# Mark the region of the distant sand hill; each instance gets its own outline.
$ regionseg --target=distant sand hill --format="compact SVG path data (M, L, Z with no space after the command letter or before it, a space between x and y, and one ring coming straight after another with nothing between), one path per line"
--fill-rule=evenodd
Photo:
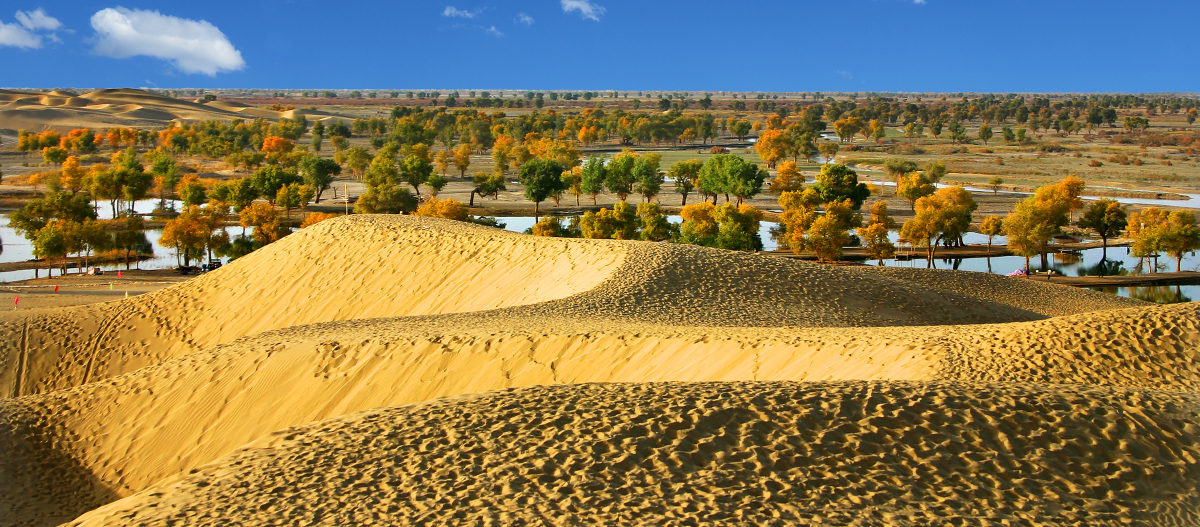
M773 257L670 244L539 238L448 221L398 216L356 216L321 222L191 282L116 303L0 314L0 395L0 449L0 525L117 525L678 524L697 523L923 525L949 522L1035 524L1195 524L1200 518L1199 328L1197 304L1162 306L1040 282L970 273L826 266Z
M274 120L285 117L292 118L299 114L309 115L311 120L320 120L333 116L325 112L309 110L291 110L283 112L251 107L230 101L193 102L167 97L136 89L106 89L78 95L56 91L47 93L0 90L0 129L25 129L36 132L46 128L54 128L62 131L84 127L99 129L115 127L164 127L173 121L221 120L264 118Z

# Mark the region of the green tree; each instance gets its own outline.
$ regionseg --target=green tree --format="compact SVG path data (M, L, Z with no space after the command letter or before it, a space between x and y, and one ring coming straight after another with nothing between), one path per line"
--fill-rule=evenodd
M399 175L400 179L412 186L416 195L420 195L419 186L428 183L430 179L434 174L434 169L433 165L423 158L416 155L407 155L400 163L400 170Z
M258 192L254 187L251 178L239 178L223 182L219 182L214 185L212 190L209 194L210 198L230 204L235 212L239 212L258 198Z
M852 201L854 210L859 209L870 193L866 185L858 182L857 173L842 164L829 164L823 165L816 179L816 183L811 187L820 197L823 203L838 202L848 199Z
M399 187L391 183L384 183L379 185L369 187L359 198L354 209L356 213L377 214L390 214L411 213L417 209L417 199L407 189Z
M661 155L656 153L651 153L640 156L636 161L633 168L633 176L637 183L638 192L642 195L644 201L650 201L660 193L664 179L663 174L659 169L661 161Z
M315 155L309 155L302 158L298 166L300 174L305 184L315 192L315 203L319 204L323 192L329 188L333 181L333 177L341 173L341 166L331 159L319 157Z
M483 197L496 197L500 191L506 191L504 174L496 172L490 173L480 172L475 174L473 179L475 186L470 194L469 206L474 207L474 199L476 195Z
M1105 198L1092 203L1084 212L1079 222L1079 227L1095 231L1102 240L1102 260L1107 260L1107 240L1111 237L1119 234L1127 227L1127 212L1125 207L1117 201Z
M194 176L189 176L182 180L177 184L176 191L182 201L185 207L201 205L207 201L207 188Z
M606 167L605 187L617 196L620 201L625 201L628 195L632 193L637 182L634 171L639 156L631 150L626 149L611 160Z
M917 166L914 162L899 158L889 158L884 160L884 167L889 176L890 181L894 182L899 187L903 179L912 173L918 170Z
M605 185L608 177L608 173L603 159L599 157L588 157L582 167L582 177L580 186L583 193L591 196L594 206L598 194L603 191Z
M273 205L280 188L288 184L301 182L300 177L292 170L284 168L278 165L267 165L254 172L250 178L250 183L257 196L266 199Z
M987 146L988 141L993 137L994 133L991 127L985 124L986 125L981 125L978 131L978 136L981 141Z
M681 205L686 206L687 198L691 191L695 189L700 172L703 167L703 162L696 159L676 162L669 170L667 176L675 181L675 191L683 196Z
M935 184L939 183L944 178L947 173L947 168L944 162L940 161L931 161L925 166L924 174L929 181Z
M555 193L565 191L561 175L565 168L562 164L555 161L543 159L534 159L523 164L519 170L519 180L525 188L525 198L535 203L535 216L539 214L540 203Z

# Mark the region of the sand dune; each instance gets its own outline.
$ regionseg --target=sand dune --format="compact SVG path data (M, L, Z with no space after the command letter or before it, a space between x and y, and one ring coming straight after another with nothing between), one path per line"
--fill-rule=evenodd
M55 525L94 509L80 525L316 523L342 524L461 523L468 521L612 523L631 510L647 522L849 522L869 524L925 524L953 517L1001 521L1188 523L1196 520L1196 390L1200 386L1198 304L1159 306L1051 284L962 273L825 266L771 257L661 244L537 238L439 220L384 216L357 216L322 222L193 281L125 301L0 317L0 391L23 396L0 401L0 512L0 525Z
M316 120L341 117L326 112L293 110L283 112L253 107L230 101L199 102L176 99L133 89L107 89L86 93L78 96L63 92L23 92L0 89L0 128L38 130L54 128L64 131L79 127L102 128L118 126L149 127L163 127L174 121L220 120L265 118L271 120L294 117L300 112Z
M1200 475L1200 434L1197 396L1071 387L1050 390L1022 385L961 386L950 383L746 383L586 385L531 388L367 412L278 432L202 468L95 511L70 524L79 526L224 525L599 524L906 525L983 524L1092 525L1197 523L1195 485Z

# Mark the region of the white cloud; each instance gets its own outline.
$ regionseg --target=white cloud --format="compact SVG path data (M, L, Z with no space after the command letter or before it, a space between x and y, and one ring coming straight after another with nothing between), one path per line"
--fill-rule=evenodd
M534 19L530 16L524 13L518 13L517 19L515 21L516 23L525 25L526 26L530 26L534 24Z
M38 35L34 34L18 24L7 24L0 21L0 46L11 46L29 49L41 48L41 39Z
M494 25L484 30L486 31L485 32L494 36L501 37L503 36L503 33L497 30Z
M42 30L53 31L63 27L60 21L47 15L41 7L29 12L17 11L15 17L24 27L32 31Z
M103 9L92 16L91 24L97 33L98 41L93 51L98 54L115 58L127 58L140 55L150 56L168 61L181 71L188 74L201 73L212 76L219 72L242 70L246 65L240 53L219 29L206 21L196 21L161 14L157 11L135 10L118 7Z
M589 0L561 0L561 5L564 12L579 11L584 18L590 19L598 22L600 16L604 14L606 10L604 7L593 3Z
M914 0L914 4L916 4L921 5L926 4L926 0Z
M843 70L837 70L836 73L845 78L849 80L853 80L853 76L851 72Z
M442 14L447 17L473 18L479 14L481 10L472 11L460 10L452 6L447 6L444 10Z

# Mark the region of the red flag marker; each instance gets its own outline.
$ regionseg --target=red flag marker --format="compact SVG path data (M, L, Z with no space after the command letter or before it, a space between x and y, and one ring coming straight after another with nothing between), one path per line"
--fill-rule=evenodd
M122 273L119 269L118 272L118 278L122 278Z
M14 299L14 307L16 307L19 303L19 297L15 296Z
M58 292L59 291L59 287L60 286L56 285L54 287L54 292Z

